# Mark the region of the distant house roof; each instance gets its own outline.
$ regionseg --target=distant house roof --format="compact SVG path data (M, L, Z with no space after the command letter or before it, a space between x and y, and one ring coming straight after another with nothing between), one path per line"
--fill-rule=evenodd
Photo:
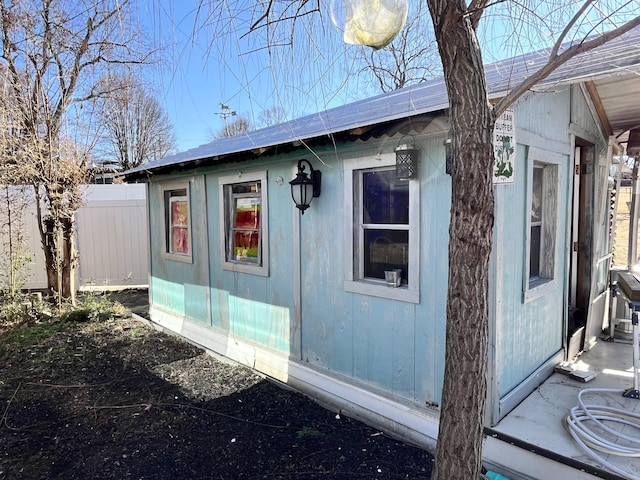
M376 137L386 133L391 135L401 129L408 119L415 119L415 123L425 125L429 123L429 116L448 108L448 99L443 77L432 80L296 119L280 124L228 138L221 139L138 167L127 172L126 177L139 178L148 173L160 173L188 166L232 162L268 154L282 153L299 148L349 139ZM549 90L555 86L578 83L617 76L640 75L640 34L640 28L636 28L592 51L576 57L558 68L536 86L539 91ZM490 98L500 98L547 62L549 49L530 53L485 66L488 90ZM640 76L638 82L640 92Z

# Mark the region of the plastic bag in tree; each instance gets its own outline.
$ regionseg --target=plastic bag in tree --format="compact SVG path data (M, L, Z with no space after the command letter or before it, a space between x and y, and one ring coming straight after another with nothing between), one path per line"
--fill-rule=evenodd
M345 9L344 42L352 44L369 46L375 49L379 49L389 44L401 30L406 22L408 10L408 0L343 0Z

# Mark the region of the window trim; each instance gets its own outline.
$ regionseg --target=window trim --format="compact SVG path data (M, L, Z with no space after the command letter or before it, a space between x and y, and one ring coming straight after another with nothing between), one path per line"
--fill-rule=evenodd
M161 191L163 231L163 239L162 258L167 260L176 261L184 263L193 263L192 219L192 215L190 198L191 194L190 187L190 181L186 180L166 183L161 185ZM188 235L188 254L184 254L176 252L172 252L168 242L171 236L171 219L170 221L171 209L167 208L172 204L171 199L176 197L167 197L167 193L181 190L185 190L185 195L180 197L186 198L188 215L187 223Z
M218 178L219 192L219 208L220 222L219 235L221 262L222 268L226 270L263 276L269 276L269 261L268 192L267 171L259 171L261 172L240 173L232 175L226 175ZM261 264L256 264L244 263L237 261L229 261L227 258L227 244L229 223L230 219L228 214L230 206L228 202L231 198L227 193L227 187L235 184L239 184L260 181L260 192L261 204L260 206Z
M548 294L556 289L559 280L562 274L559 270L560 266L558 262L561 257L559 253L561 228L559 224L560 214L559 198L561 181L561 167L565 162L565 157L560 154L550 152L537 148L530 147L527 158L527 173L525 227L525 249L523 271L523 302L527 302ZM540 275L534 279L530 278L531 238L531 229L532 225L530 212L532 201L534 168L543 168L543 197L548 198L549 191L555 189L552 208L543 208L541 224L541 249L540 256L541 260L546 256L553 255L553 265L540 265ZM548 243L550 238L554 241L549 247ZM548 235L549 229L553 229L552 235Z
M420 183L418 179L408 179L409 185L409 263L412 267L412 274L408 280L408 284L393 288L387 286L384 280L375 280L359 278L357 272L361 271L361 260L356 266L354 256L356 252L355 243L358 239L358 232L361 219L357 217L354 211L355 205L361 203L361 199L356 199L354 189L354 173L360 170L366 170L381 167L395 167L395 153L386 153L359 158L345 159L344 164L344 209L345 213L344 236L344 289L348 292L384 298L414 303L420 303L419 287L420 271L419 253L420 249Z

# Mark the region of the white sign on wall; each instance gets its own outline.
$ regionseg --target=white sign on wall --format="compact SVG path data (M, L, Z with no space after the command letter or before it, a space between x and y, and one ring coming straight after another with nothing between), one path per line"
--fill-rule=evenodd
M493 183L498 184L513 183L515 174L516 147L515 126L515 118L513 110L505 110L496 120L494 130L493 142L494 148L494 158Z

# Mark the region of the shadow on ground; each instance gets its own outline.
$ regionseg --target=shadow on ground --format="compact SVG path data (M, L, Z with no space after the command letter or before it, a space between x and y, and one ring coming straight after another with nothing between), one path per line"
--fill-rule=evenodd
M0 478L15 479L397 479L428 479L432 462L427 452L394 440L354 420L337 416L304 396L280 387L244 368L220 362L190 344L158 332L133 319L118 319L102 323L60 324L49 337L34 336L38 340L11 343L7 334L0 337L0 399L3 413L0 426ZM22 341L28 336L28 330L22 330Z

